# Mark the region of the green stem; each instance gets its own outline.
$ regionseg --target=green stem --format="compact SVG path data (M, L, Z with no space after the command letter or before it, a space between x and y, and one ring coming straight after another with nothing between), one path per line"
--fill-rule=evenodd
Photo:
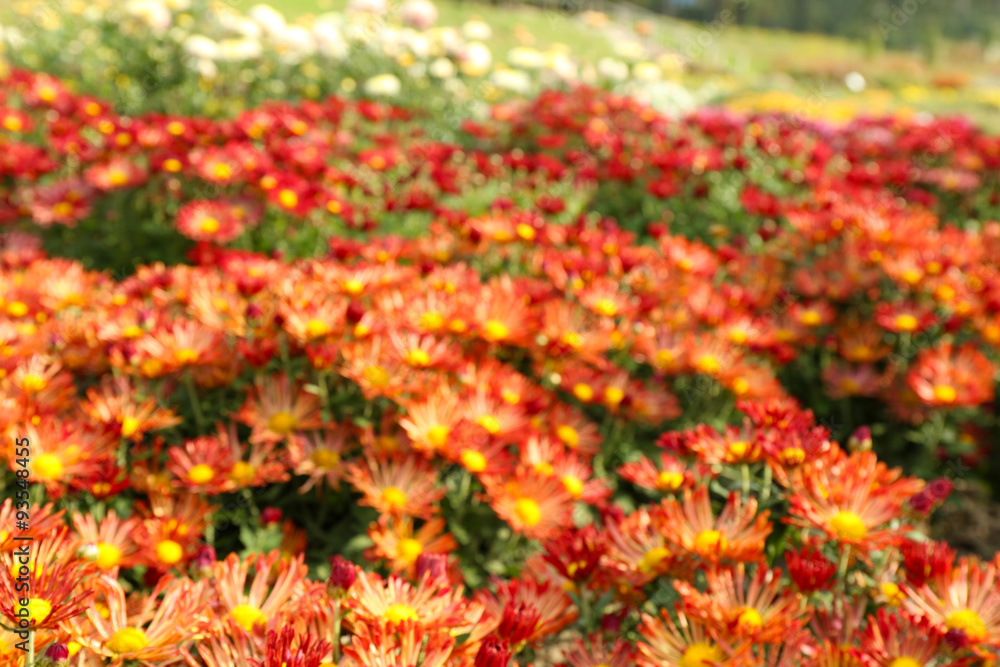
M592 623L591 614L592 616L586 586L580 586L577 591L580 609L580 618L583 634L585 644L588 650L590 650L590 636Z
M186 372L184 382L192 408L194 415L196 424L200 432L204 430L205 423L204 418L197 395L197 391L194 383L193 376Z
M333 647L333 664L338 666L340 657L341 611L341 604L340 600L334 600L332 641Z
M745 463L740 466L741 470L742 486L742 494L744 501L749 496L750 488L750 472L748 464Z
M322 417L325 423L331 421L331 416L329 406L329 395L325 372L321 372L317 380L317 384L321 401L321 407Z
M29 629L27 658L26 659L25 667L34 667L35 659L35 631Z
M770 464L765 463L764 470L764 476L762 498L761 497L762 503L766 503L768 501L771 494L772 480L773 472Z
M838 568L838 576L842 584L845 596L847 592L847 573L849 564L850 552L850 546L847 544L841 556Z

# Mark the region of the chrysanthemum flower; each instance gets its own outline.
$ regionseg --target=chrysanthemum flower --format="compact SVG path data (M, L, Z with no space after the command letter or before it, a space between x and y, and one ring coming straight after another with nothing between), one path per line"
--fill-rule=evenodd
M283 373L269 378L259 378L254 389L236 415L236 419L252 429L250 442L269 442L278 443L287 440L298 432L315 430L322 427L319 397L300 388Z
M0 566L5 572L0 578L0 613L4 618L4 624L9 627L18 627L23 609L27 609L27 618L33 629L57 630L62 623L83 613L91 592L77 589L79 582L93 572L92 566L74 559L72 553L64 553L68 549L75 549L75 544L61 540L62 552L58 560L38 554L26 565L12 552L0 554ZM18 579L27 584L27 588L22 588L23 584L16 583ZM27 604L22 606L22 600L26 600ZM33 548L39 548L36 542Z
M948 341L938 347L921 350L906 377L906 382L927 406L940 408L963 407L974 407L992 400L994 396L996 366L972 344L965 344L956 348Z
M751 576L747 576L745 565L740 563L731 568L714 567L707 571L707 591L703 594L686 582L675 580L674 585L682 597L685 613L714 626L718 632L756 643L771 644L780 642L800 628L807 610L799 594L782 591L781 569L772 570L760 564Z
M281 629L280 633L273 630L268 631L263 659L247 659L251 667L319 667L330 648L330 643L310 635L298 636L294 629L288 625Z
M92 515L74 512L71 517L72 524L81 544L93 544L97 550L96 567L113 575L117 573L119 568L127 568L133 565L139 549L133 538L138 522L133 516L123 520L113 510L109 510L99 524Z
M348 465L346 479L352 486L363 494L361 504L373 507L381 513L396 516L408 516L425 519L430 519L436 511L434 505L445 495L445 488L437 486L435 469L424 459L416 454L411 453L406 455L384 456L353 462Z
M346 472L346 465L342 460L350 449L348 442L348 430L342 427L296 435L288 444L288 464L297 476L304 476L308 478L299 489L299 493L305 493L321 483L337 491L340 487L340 483Z
M404 401L403 405L408 415L399 422L409 437L415 450L427 454L442 452L448 448L451 434L461 419L459 397L446 385L441 385L437 391L428 393L419 400Z
M164 429L181 423L182 419L171 410L160 408L154 396L138 401L136 394L141 395L141 389L133 386L127 378L119 378L114 380L105 380L99 388L90 388L87 393L87 400L80 405L83 410L93 421L103 424L113 431L119 432L122 438L133 441L141 441L144 435L151 431Z
M961 631L975 650L982 650L987 646L1000 644L1000 589L997 584L997 569L992 563L984 564L963 557L954 568L950 568L918 587L905 583L901 585L904 594L903 607L909 613L927 618L942 631Z
M635 662L642 667L660 667L664 665L682 665L686 667L709 667L715 663L731 666L752 664L747 658L748 644L731 644L696 619L690 619L678 609L678 622L673 620L666 610L662 610L659 618L643 613L639 632L642 638L637 644L638 654Z
M241 560L236 554L230 554L226 559L215 564L213 570L213 583L220 603L219 614L222 619L230 618L248 632L253 632L256 626L261 625L269 629L273 629L283 613L289 611L295 594L304 583L307 570L302 555L290 562L279 562L281 555L277 550L266 554L251 555ZM251 579L250 572L251 568L254 572Z
M524 644L537 646L548 637L553 637L566 627L574 623L578 616L578 611L573 607L571 599L567 593L553 581L540 581L523 572L520 578L502 581L495 577L496 593L492 594L484 590L477 592L476 599L485 605L485 617L500 622L504 616L504 611L512 602L514 606L522 604L533 607L538 616L530 632L522 632Z
M519 471L512 479L486 477L482 478L486 491L486 498L496 513L511 526L514 531L536 539L545 539L572 525L573 498L561 481L554 477L531 471Z
M13 498L6 498L0 506L0 552L12 551L21 545L19 540L14 539L15 535L11 528L16 526L16 519L18 511L26 511L31 519L26 530L17 529L16 536L38 540L64 524L64 518L65 510L52 511L56 509L53 503L43 505L31 505L25 508L17 508Z
M789 523L808 528L820 529L830 539L855 549L862 555L884 546L901 533L901 529L889 529L889 521L903 517L902 504L914 491L908 481L893 484L884 478L885 470L873 452L855 452L835 466L808 465L797 471L793 487L797 490L790 498Z
M691 554L713 563L761 561L764 557L764 543L772 528L769 521L770 512L766 510L757 515L757 498L742 499L738 493L731 493L719 517L714 516L707 486L701 486L692 491L685 491L682 501L668 499L664 501L662 514L657 515L658 527L671 543Z
M420 665L424 667L443 667L447 665L456 639L445 629L428 629L418 622L411 620L403 620L391 631L378 624L363 624L358 627L349 646L344 649L344 655L359 667L395 667L399 665ZM285 667L276 663L276 667Z
M613 643L608 644L599 636L590 637L589 647L582 639L576 639L571 648L564 654L565 665L575 667L629 667L634 664L633 651L629 643L621 638L616 638Z
M384 579L376 574L359 571L355 584L352 588L348 603L353 612L348 618L348 623L388 627L395 627L410 621L426 629L449 628L463 623L464 609L460 601L461 591L426 578L415 584L411 584L403 579L393 575Z
M135 533L135 542L141 546L137 561L162 571L177 566L193 555L196 544L204 533L207 522L205 518L218 508L209 505L193 494L179 494L168 489L155 490L150 489L150 506L139 505L137 516L142 519Z
M892 613L884 608L879 608L875 615L870 617L861 639L860 652L867 667L910 667L930 664L940 654L942 635L929 619L915 617L904 612Z
M618 520L608 517L606 533L609 544L606 561L618 578L637 586L643 586L668 573L676 571L679 576L685 568L685 553L680 553L673 543L669 542L659 528L663 507L641 508Z
M107 575L102 575L94 582L94 589L105 601L107 612L106 617L95 604L86 611L91 626L81 623L73 623L71 633L74 640L116 666L135 659L146 664L172 664L184 659L177 648L195 636L202 602L202 586L185 579L175 580L170 574L161 577L154 589L146 596L126 602L125 593L118 581Z
M389 568L394 573L404 573L411 577L414 572L417 559L422 553L435 553L448 554L457 549L457 544L452 536L446 532L446 521L440 517L432 518L414 532L413 519L406 517L396 520L372 524L367 533L374 543L371 555L374 560L385 559L389 561Z

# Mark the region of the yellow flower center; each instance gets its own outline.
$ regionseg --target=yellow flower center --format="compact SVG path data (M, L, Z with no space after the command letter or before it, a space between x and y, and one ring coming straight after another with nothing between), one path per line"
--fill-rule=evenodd
M721 364L717 357L711 354L703 354L698 357L695 364L696 368L703 373L710 375L713 375L719 373L721 369Z
M519 403L521 398L519 393L509 388L501 389L501 397L506 403L514 405Z
M822 323L822 317L820 313L814 310L805 310L800 317L800 322L806 326L812 327L817 326Z
M579 432L571 426L567 425L561 425L556 430L556 436L561 441L569 448L574 449L579 445Z
M919 661L916 659L908 657L899 657L888 663L888 667L924 667L924 663Z
M675 361L675 356L673 352L667 349L659 349L654 356L654 364L656 367L661 369L669 366Z
M658 571L661 567L663 563L670 555L669 549L662 547L656 547L645 553L638 565L638 569L645 574L652 574Z
M279 203L286 208L292 208L296 207L299 201L298 197L295 192L287 189L282 189L279 194Z
M572 475L564 475L561 480L565 488L570 495L575 498L579 498L583 492L584 484L580 479Z
M141 338L144 334L144 332L142 328L138 326L133 324L134 325L129 325L122 330L123 337L131 339Z
M618 387L611 386L606 388L604 393L605 401L610 407L617 407L624 398L625 395L623 390Z
M787 447L782 450L780 454L781 460L784 465L790 467L794 467L800 465L805 461L806 455L805 451L797 447Z
M388 372L383 368L379 366L369 366L364 369L363 374L364 378L372 387L380 389L385 388L389 383L390 378Z
M707 530L699 533L696 538L694 548L696 552L703 555L718 554L725 552L728 548L728 542L722 534L716 530Z
M98 556L96 562L97 567L104 570L111 569L119 565L122 555L122 551L112 544L102 542L97 543Z
M259 608L246 604L242 604L233 608L230 613L232 619L249 632L256 625L261 622L266 622L266 616Z
M732 459L740 459L745 456L750 447L750 443L746 441L736 441L729 443L727 449L728 453Z
M899 314L894 320L895 329L896 328L901 331L912 332L916 330L919 324L917 318L910 314Z
M535 229L526 223L519 223L516 228L517 235L522 239L526 241L531 241L535 239L536 235Z
M268 420L267 425L269 430L280 435L289 435L297 429L298 422L295 416L286 412L280 412L275 414Z
M324 336L330 333L331 329L326 323L318 319L310 319L306 325L306 333L308 337L312 339Z
M830 520L830 527L841 540L856 541L864 539L867 533L867 529L861 518L853 512L849 511L840 511Z
M554 468L550 462L544 461L540 461L535 463L533 467L534 471L544 476L552 476L554 473Z
M27 393L37 393L43 390L47 385L47 380L43 377L39 375L31 373L27 373L22 380L22 388Z
M415 348L408 351L405 357L406 362L411 366L420 367L427 367L430 363L430 355L424 350L419 348Z
M445 323L445 319L440 313L431 311L422 314L419 319L419 326L423 329L429 331L436 331L442 328Z
M220 226L220 222L214 217L206 217L201 222L199 226L202 233L213 234L219 230Z
M237 461L233 466L229 474L230 479L240 484L246 484L253 480L256 475L256 468L252 465L244 461Z
M676 490L684 483L684 474L676 472L661 471L657 478L657 485L660 490Z
M342 286L345 292L355 296L361 294L364 290L365 285L361 280L355 279L350 279L343 281Z
M763 625L763 620L760 613L756 609L749 607L745 607L738 615L736 621L739 630L745 634L752 634L759 630Z
M494 319L486 322L484 326L484 336L488 341L495 342L506 339L509 335L509 328L503 323Z
M582 337L578 332L568 331L560 336L560 341L567 346L575 350L580 349L583 341Z
M955 388L949 385L940 384L942 385L936 385L933 390L935 399L942 403L953 403L957 397L957 392Z
M174 355L175 360L177 363L182 365L197 362L200 356L199 352L190 348L183 348L177 350Z
M14 301L7 305L6 310L11 317L19 318L25 316L28 312L29 308L25 303L18 301Z
M190 469L187 476L189 481L199 485L204 484L212 480L215 476L215 472L208 464L197 464Z
M716 647L706 643L696 643L687 647L682 656L680 662L680 667L709 667L711 663L721 662L723 658L722 652Z
M32 558L27 565L29 572L33 572L36 576L40 576L44 569L44 567L38 565L37 560ZM20 574L20 568L24 565L16 561L12 563L10 570L12 578L16 579Z
M483 427L486 431L492 435L494 435L500 431L502 426L500 421L497 417L490 415L483 415L477 419L476 423Z
M175 173L180 171L182 167L182 163L175 158L167 158L162 164L163 170L170 172Z
M614 317L618 312L617 306L613 300L606 298L601 298L596 301L594 305L594 310L600 314L609 317Z
M406 538L399 541L397 552L400 559L404 560L409 563L414 563L423 552L423 547L419 541L411 538Z
M121 435L126 438L128 438L136 434L141 424L141 422L135 417L128 416L122 420L121 431Z
M164 564L171 565L178 563L183 557L183 549L180 544L172 540L163 540L156 545L155 552L158 560Z
M52 609L52 605L48 600L41 598L30 598L25 607L28 611L28 619L31 624L36 626L44 621L51 613Z
M463 466L470 472L477 473L484 471L488 465L485 457L481 452L469 449L461 451L460 458Z
M881 594L886 598L888 604L895 607L900 606L904 598L904 596L898 585L892 582L882 582L879 586Z
M962 630L972 642L979 642L984 640L988 636L988 632L985 623L978 613L969 609L964 609L952 613L947 616L945 620L946 627L951 630Z
M519 498L515 504L515 513L518 519L525 525L529 527L535 527L541 520L541 510L537 502L530 498Z
M586 384L583 383L579 383L573 386L572 392L575 397L582 402L589 402L593 399L594 393L593 388Z
M418 613L411 607L404 604L397 603L389 606L384 615L385 620L390 623L400 623L407 620L418 620Z
M402 509L407 504L407 495L397 487L391 486L383 490L381 497L382 501L388 505L391 509L398 510Z
M148 646L149 642L145 634L141 629L127 627L119 630L112 635L105 644L105 648L115 654L124 654L137 653Z
M64 465L61 459L57 455L50 453L45 453L36 457L32 463L32 469L35 477L40 480L45 481L52 481L60 479L64 471Z
M318 449L311 454L310 461L319 468L326 469L330 469L339 464L341 459L338 453L325 449Z
M428 429L427 436L428 441L436 448L443 448L448 442L450 435L450 428L441 424L436 424Z

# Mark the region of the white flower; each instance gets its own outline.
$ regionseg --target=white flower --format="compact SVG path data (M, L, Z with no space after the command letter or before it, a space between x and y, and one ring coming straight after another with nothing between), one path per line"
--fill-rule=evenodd
M661 70L656 64L649 62L641 62L634 65L632 71L633 78L643 81L653 81L661 79Z
M628 77L629 69L627 64L619 60L608 57L603 57L597 63L597 73L603 78L618 82L623 81Z
M204 60L213 60L218 57L219 51L217 43L209 37L195 34L188 37L184 40L182 48L189 55Z
M286 23L284 16L279 12L270 6L262 4L258 4L250 8L246 15L251 19L266 32L273 35L283 30Z
M197 59L195 62L195 68L202 77L206 79L214 79L217 75L217 66L213 61L205 59Z
M443 79L448 79L454 77L457 71L455 66L452 61L446 58L438 58L431 62L428 70L432 77Z
M524 69L537 69L545 65L546 60L544 54L537 50L529 47L515 47L508 52L507 60L510 65Z
M124 6L124 11L130 16L139 19L157 33L164 33L172 26L172 15L169 7L159 0L131 0Z
M167 5L171 10L176 11L184 11L188 10L191 6L190 0L165 0Z
M866 86L866 81L863 75L855 71L853 71L845 76L844 82L846 87L852 92L859 93L865 90Z
M388 3L384 0L350 0L347 7L347 11L358 12L367 12L380 14L385 13L388 9Z
M404 41L407 47L414 56L421 59L426 59L430 56L431 48L430 42L426 36L419 33L413 32L405 35Z
M463 40L461 35L458 30L452 27L437 27L427 32L432 44L438 46L438 51L450 55L459 56L463 45Z
M262 52L262 46L258 40L247 38L221 40L218 44L218 51L217 60L231 62L238 62L257 58L261 56Z
M249 38L259 38L262 34L262 30L260 26L250 18L243 16L234 11L220 11L216 15L221 26L224 30Z
M484 44L480 42L469 42L464 48L460 57L461 67L464 74L471 76L482 76L488 72L492 64L492 55L489 48Z
M387 73L375 76L367 80L362 88L367 95L374 96L379 96L394 97L400 94L401 88L401 82L395 75Z
M399 10L399 17L403 24L421 30L425 30L434 25L438 18L438 11L436 6L429 0L405 0Z
M492 30L489 25L482 21L473 19L466 22L462 27L462 33L466 39L473 41L488 41L492 36Z
M288 63L295 64L299 62L305 57L316 51L316 45L312 35L307 28L295 25L285 26L281 32L274 34L273 39L282 60Z
M492 82L499 88L524 95L530 93L532 84L531 79L528 74L520 70L508 69L496 69L491 76Z
M331 21L317 21L312 24L313 37L316 43L317 49L320 54L337 59L343 59L348 55L350 48L339 27Z
M645 49L641 43L633 41L618 42L615 46L615 53L620 57L627 60L636 61L641 60L645 54Z
M564 53L556 51L551 51L546 54L546 65L549 70L556 74L558 78L564 81L574 81L578 76L578 70L577 65L573 62L569 56Z

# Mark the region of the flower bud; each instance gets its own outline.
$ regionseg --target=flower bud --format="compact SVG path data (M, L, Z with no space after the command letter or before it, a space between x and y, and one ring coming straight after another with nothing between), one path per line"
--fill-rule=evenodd
M192 577L198 579L209 576L216 561L216 550L210 545L204 544L198 548L193 557L189 566Z
M262 509L260 519L263 526L267 526L278 523L282 520L282 511L280 508L272 507L267 507Z
M46 650L43 656L55 662L66 661L69 657L69 650L66 644L61 642L57 642L50 645Z
M511 653L508 643L494 636L490 636L485 639L475 657L474 663L474 667L507 667L510 661Z
M425 576L429 576L433 580L446 577L447 571L447 557L445 554L425 552L420 554L417 559L415 564L416 568L416 577L418 581L422 581Z
M873 445L870 427L866 426L861 426L851 435L848 441L848 447L852 452L859 451L870 451Z
M345 597L348 591L355 582L357 574L355 565L341 556L337 555L330 559L331 567L331 573L327 583L327 591L330 596L337 599L341 599Z
M828 560L825 556L820 553L804 547L800 552L792 551L787 554L786 560L790 577L802 593L809 593L826 588L829 584L836 571L836 565Z

